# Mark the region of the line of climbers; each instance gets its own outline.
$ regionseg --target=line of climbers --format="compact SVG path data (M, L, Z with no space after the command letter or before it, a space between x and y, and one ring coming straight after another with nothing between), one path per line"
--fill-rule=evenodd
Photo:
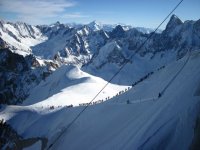
M119 96L120 95L128 91L135 86L141 82L148 78L153 74L155 73L153 71L149 73L141 78L137 81L133 83L132 83L131 87L125 88L125 90L120 91L114 96L113 97ZM95 101L91 103L82 103L78 105L80 106L84 106L93 105L101 103L110 99L110 97L106 97L105 100L101 100ZM157 71L158 71L165 68L165 66L162 66L158 68ZM71 105L65 106L65 107L69 108L73 107L72 103ZM50 108L52 111L55 107L54 106L50 106ZM161 93L159 93L158 96L159 99L161 97ZM128 100L127 103L128 104L131 102ZM58 106L58 108L60 107L62 106Z
M51 110L55 109L55 106L51 105L53 106L49 106L50 111ZM64 107L69 108L73 107L73 105L72 104ZM57 106L57 108L63 107L61 106Z
M134 86L148 78L148 77L154 73L155 72L151 72L149 73L143 77L141 78L137 81L132 84L132 87L134 87Z
M125 88L125 90L120 91L114 96L112 97L118 96L126 92L141 82L148 78L153 74L155 73L153 71L149 73L141 78L137 81L132 84L131 87ZM82 103L78 105L81 106L93 105L101 103L110 99L110 97L106 97L105 100L100 100L90 103ZM160 67L156 70L159 71L165 68L164 64L163 66ZM158 96L159 99L161 97L161 93L159 93ZM130 102L128 99L127 103L129 104Z
M99 101L95 101L91 103L83 103L79 104L79 106L83 106L92 105L98 104L103 102L103 100L97 100ZM106 99L107 99L107 98L106 97Z

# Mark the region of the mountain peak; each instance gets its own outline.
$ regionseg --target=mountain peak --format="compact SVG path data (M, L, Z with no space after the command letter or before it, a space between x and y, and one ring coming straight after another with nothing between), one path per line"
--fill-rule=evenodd
M124 32L124 30L122 26L121 25L117 25L114 29L115 31Z
M58 21L54 24L60 25L60 22Z
M183 22L174 14L173 14L170 19L166 27L166 29L172 29L179 25L183 24Z
M101 25L102 27L101 23L95 20L91 22L87 25L87 26L93 30L96 31L100 30L102 28Z
M58 21L54 23L49 26L58 26L62 24Z
M101 23L96 20L93 21L88 24L95 24L100 25Z
M179 17L174 14L173 14L170 19L170 21L175 21L179 23L183 23L179 18Z
M125 33L125 32L122 26L121 25L117 25L113 30L111 33L112 37L116 38L117 37L123 37Z
M96 24L98 22L96 20L92 20L94 21L90 22L90 24Z

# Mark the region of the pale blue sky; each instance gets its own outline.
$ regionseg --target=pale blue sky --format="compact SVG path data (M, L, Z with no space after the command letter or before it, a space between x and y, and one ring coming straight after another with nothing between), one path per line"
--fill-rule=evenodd
M120 23L129 24L135 26L155 28L165 17L174 7L180 0L0 0L0 18L10 21L21 21L26 22L30 24L50 24L54 22L59 21L63 23L73 22L80 23L88 23L94 20L104 23L111 24ZM180 7L174 12L182 21L189 20L195 20L200 19L200 0L184 0ZM166 27L164 25L162 28Z

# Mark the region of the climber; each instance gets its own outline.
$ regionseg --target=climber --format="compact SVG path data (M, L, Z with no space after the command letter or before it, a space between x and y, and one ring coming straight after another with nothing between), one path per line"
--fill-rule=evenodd
M127 104L130 104L130 100L127 100Z
M160 92L159 91L158 98L160 98L162 96Z

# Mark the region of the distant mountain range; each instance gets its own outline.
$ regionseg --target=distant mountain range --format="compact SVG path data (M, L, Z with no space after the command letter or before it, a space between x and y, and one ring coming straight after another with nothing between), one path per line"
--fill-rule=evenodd
M164 58L160 61L167 63L173 60L182 58L187 53L188 49L200 49L200 20L196 21L187 21L183 22L175 15L173 15L167 25L166 29L157 33L140 49L138 49L142 43L146 40L153 30L144 28L136 28L124 25L104 25L95 21L85 25L77 24L62 24L58 22L50 25L43 25L33 26L21 22L13 23L0 20L0 29L1 59L1 67L2 85L0 89L0 96L3 103L13 103L24 100L29 94L29 90L58 68L63 65L67 64L76 65L88 72L96 76L99 76L107 80L109 79L113 71L118 69L123 63L127 62L131 63L135 61L134 59L129 60L129 54L137 53L141 58L147 56L151 59L157 58L159 56ZM9 64L8 63L11 58L15 60ZM22 74L20 77L15 75L15 73ZM112 70L110 74L108 70L111 66ZM108 74L102 74L101 71L108 72ZM120 85L124 83L124 81L120 81Z

